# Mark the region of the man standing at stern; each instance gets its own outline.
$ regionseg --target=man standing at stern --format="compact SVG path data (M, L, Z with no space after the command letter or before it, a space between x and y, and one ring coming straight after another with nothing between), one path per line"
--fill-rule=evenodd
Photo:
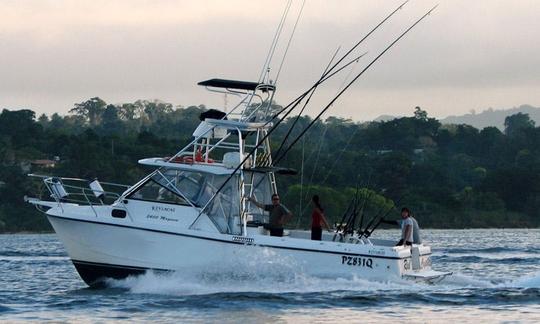
M278 194L272 194L272 204L263 204L258 202L252 197L247 197L247 199L258 207L264 210L269 212L270 216L270 223L266 228L270 230L270 236L283 236L283 228L284 224L292 218L292 214L284 205L280 204L280 199Z
M422 242L420 235L420 229L418 224L416 220L412 217L409 209L405 207L401 209L401 220L397 221L380 220L384 223L388 224L397 225L401 227L402 233L400 241L395 245L398 246L402 245L409 246L413 244L421 244Z

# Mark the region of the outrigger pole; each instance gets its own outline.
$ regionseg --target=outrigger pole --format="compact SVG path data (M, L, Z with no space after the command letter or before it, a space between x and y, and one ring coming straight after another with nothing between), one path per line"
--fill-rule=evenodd
M310 123L295 139L287 148L280 157L277 157L275 163L277 164L285 155L298 141L315 123L337 100L346 91L376 62L391 48L400 40L412 29L433 11L435 10L438 5L436 5L421 17L413 24L408 28L398 37L391 43L380 53L359 73L332 99Z
M336 74L351 64L358 61L362 57L367 53L365 53L354 59L340 68L336 71L332 73L329 72L333 70L347 57L372 34L399 10L403 8L410 0L406 0L380 22L342 56L330 69L326 68L328 72L324 73L319 80L312 87L281 110L272 117L270 121L274 119L294 103L298 100L301 101L308 93L312 92L306 103L302 109L303 112L312 95L314 90L322 83ZM278 152L276 153L276 157L281 150L285 140L287 139L289 135L292 130L293 125L289 130L289 131L278 149ZM273 127L275 127L283 120L285 119L288 113L282 117L280 121ZM299 102L294 105L294 106L291 110L295 109ZM301 112L300 112L298 117L300 116Z
M291 110L295 108L303 98L319 85L335 75L348 66L363 56L363 55L358 57L331 73L331 72L362 43L374 32L391 17L406 4L410 1L406 0L387 16L377 25L343 55L341 57L330 69L326 69L328 70L327 74L322 76L312 87L299 96L272 116L270 120L265 123L265 125L269 124L273 120L277 118L281 113L293 106ZM283 120L284 120L286 116L283 116L274 126L274 128ZM260 142L260 143L264 142L264 137ZM256 146L253 151L257 148Z
M263 144L268 137L277 127L307 95L321 84L331 78L351 64L355 62L365 54L355 58L340 68L334 71L335 68L372 34L391 17L406 4L410 1L406 0L387 16L351 48L335 63L327 70L327 73L322 75L320 79L307 90L289 103L279 111L273 115L271 119L264 124L265 126L269 124L287 109L291 108L284 116L280 118L272 128L268 132L255 146L246 156L239 165L232 173L231 175L218 190L218 193L230 179L240 168L254 153L259 146Z
M342 70L344 67L341 68L334 72L330 73L341 62L368 37L385 22L408 2L408 0L403 3L384 19L358 42L332 66L325 77L316 82L311 88L294 100L288 105L274 115L266 124L270 123L274 119L291 106L294 105L259 141L244 158L223 183L216 192L216 194L220 192L232 177L242 168L244 164L265 141L269 136L277 127L292 111L301 101L308 94L319 85ZM437 7L436 5L406 30L366 66L353 80L349 82L323 110L293 142L287 149L285 153L289 151L292 147L307 130L313 125L316 120L320 119L321 115L353 84L379 59L405 35ZM348 63L352 64L356 59Z

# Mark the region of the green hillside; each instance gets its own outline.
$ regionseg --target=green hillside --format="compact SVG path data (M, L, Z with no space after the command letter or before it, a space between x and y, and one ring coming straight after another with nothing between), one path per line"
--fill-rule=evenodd
M538 227L540 222L540 130L526 113L506 117L504 132L492 126L480 130L467 125L444 125L429 116L418 107L410 116L384 122L358 123L334 117L318 122L281 162L281 166L294 168L300 171L296 176L278 176L279 190L284 202L296 215L290 226L307 227L310 220L309 198L314 193L320 194L328 216L333 221L339 221L357 186L362 187L361 196L365 198L365 219L374 216L391 201L410 207L423 227L450 228L479 227ZM0 119L0 232L49 231L50 227L43 216L31 206L23 202L23 196L36 194L40 183L25 176L29 172L76 177L131 184L150 171L137 164L138 159L154 156L171 156L190 140L204 106L177 107L158 101L143 101L113 106L96 97L74 106L69 115L36 116L32 110L3 110ZM289 119L276 131L272 144L276 149L293 121ZM299 120L293 134L298 134L312 119L304 115ZM396 218L397 214L390 214L387 218Z

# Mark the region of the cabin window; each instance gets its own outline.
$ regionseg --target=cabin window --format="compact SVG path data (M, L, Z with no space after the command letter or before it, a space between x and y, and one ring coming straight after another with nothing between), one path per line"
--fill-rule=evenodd
M189 200L193 204L197 206L201 205L199 197L204 190L207 180L208 175L198 172L192 172L180 170L168 169L170 170L165 170L156 174L152 178L153 180L172 191Z
M174 192L170 189L164 186L157 182L153 179L150 179L144 184L135 191L128 196L128 198L133 199L175 204L186 205L190 204L180 195Z
M209 217L220 232L225 233L236 234L240 233L240 200L238 189L238 176L234 176L224 185L225 181L229 178L229 174L219 175L202 172L196 172L183 170L162 168L152 176L152 178L134 192L127 198L139 199L180 204L190 204L204 209L204 213ZM257 189L257 196L269 196L266 190L261 191ZM221 191L217 193L220 187Z
M222 187L225 181L228 179L229 175L213 175L207 179L204 188L199 197L199 202L205 206L204 211L214 223L220 232L232 234L240 234L240 199L238 189L238 176L234 176ZM220 192L216 194L218 188L222 188Z

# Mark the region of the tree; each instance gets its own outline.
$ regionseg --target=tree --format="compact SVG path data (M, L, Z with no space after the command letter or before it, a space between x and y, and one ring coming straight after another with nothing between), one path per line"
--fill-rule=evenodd
M41 127L45 127L48 124L49 120L48 116L45 114L41 114L38 119L39 124L43 126Z
M165 116L173 111L173 105L159 100L148 101L145 100L135 102L138 103L144 107L143 109L151 124L155 124L158 120L166 118Z
M69 113L74 113L80 116L82 116L88 121L90 126L93 127L97 126L100 123L102 115L107 105L105 101L104 101L98 97L94 97L84 102L75 104L74 108L70 109Z
M506 117L504 122L505 130L505 134L511 137L513 137L519 134L524 130L530 128L534 128L535 124L534 120L531 120L529 114L520 112L516 114Z
M416 106L415 109L414 114L414 118L419 120L426 121L428 120L428 113L424 110L423 110L418 106Z
M33 142L39 140L39 136L42 131L42 126L35 122L35 114L33 111L26 109L15 111L4 109L0 115L0 135L5 135L11 138L11 141L14 146L22 146Z
M135 104L131 103L125 103L118 107L118 116L122 119L127 121L131 121L134 120L137 115L137 107Z

